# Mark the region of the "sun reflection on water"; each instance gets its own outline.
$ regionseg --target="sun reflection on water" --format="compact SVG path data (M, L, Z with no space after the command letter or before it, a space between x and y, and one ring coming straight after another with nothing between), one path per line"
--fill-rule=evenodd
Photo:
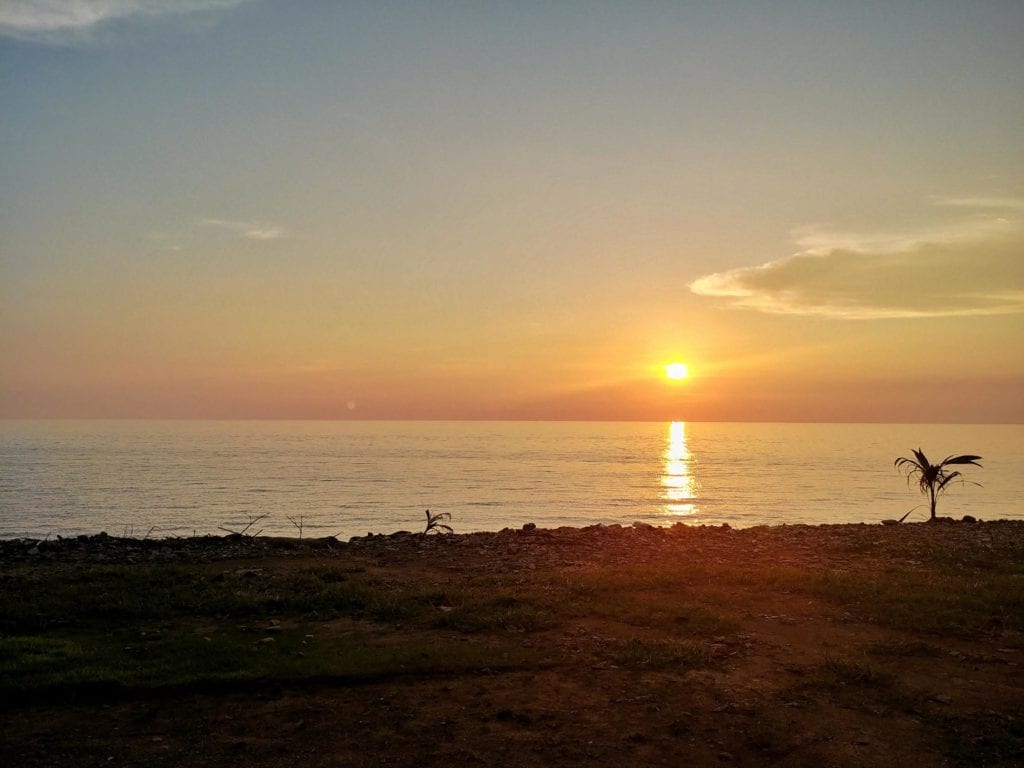
M666 450L663 454L664 466L661 478L663 506L664 514L674 516L690 516L697 513L696 499L698 486L692 473L692 457L687 445L685 422L671 422L669 426Z

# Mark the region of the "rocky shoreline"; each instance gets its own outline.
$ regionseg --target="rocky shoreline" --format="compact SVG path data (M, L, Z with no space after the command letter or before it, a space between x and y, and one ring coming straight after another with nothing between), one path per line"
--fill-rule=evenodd
M430 535L405 531L353 537L346 541L334 537L302 538L237 535L180 537L155 539L112 536L104 532L65 538L0 540L0 563L197 563L236 559L284 558L317 555L336 557L348 552L375 555L385 559L436 558L441 562L459 560L463 554L490 564L505 564L511 567L546 564L569 565L591 562L620 562L688 549L707 557L719 549L724 556L740 551L756 557L777 556L780 562L799 562L810 565L843 550L858 551L866 559L878 559L898 550L905 559L906 552L925 551L941 541L944 547L959 541L973 549L1003 551L1017 550L1024 539L1024 520L1012 520L955 522L947 519L936 523L907 523L896 526L857 524L759 526L737 530L726 525L657 527L644 523L541 529L528 522L521 528L500 531Z

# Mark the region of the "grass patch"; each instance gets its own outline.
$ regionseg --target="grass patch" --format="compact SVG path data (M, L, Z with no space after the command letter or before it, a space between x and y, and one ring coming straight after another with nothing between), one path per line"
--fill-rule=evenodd
M915 633L968 638L983 634L996 634L1007 628L1013 635L1005 642L1021 647L1020 633L1024 630L1024 591L1021 578L1014 574L998 573L972 574L949 572L937 573L891 572L880 574L833 574L820 578L815 586L816 594L878 625Z
M13 576L5 578L0 591L0 632L38 630L90 621L102 622L159 618L199 611L209 614L238 611L245 605L245 600L222 585L217 585L204 575L175 568L133 568L114 566L53 573L44 582L37 578Z
M259 606L261 612L311 615L331 617L346 616L366 618L383 623L405 621L424 614L442 597L435 591L418 588L407 588L366 578L352 579L337 570L323 569L309 569L278 579L273 579L267 585L256 584L251 597Z
M886 638L888 639L871 644L865 649L867 654L874 656L898 658L925 657L934 657L940 655L940 649L931 643L916 639L894 638Z
M844 707L861 710L877 716L883 716L892 711L907 713L913 711L920 703L920 699L905 691L894 674L865 655L857 657L840 657L826 653L820 662L806 670L800 683L780 691L779 698L784 701L801 701L808 706L819 706L823 693Z
M817 679L826 687L832 688L846 686L854 686L864 688L879 688L892 686L894 680L893 675L878 666L865 657L861 659L838 658L827 654L816 672Z
M123 631L107 636L83 633L73 637L41 635L0 638L0 690L8 696L33 692L40 695L90 690L151 690L199 685L220 685L253 681L292 682L314 679L335 679L362 681L406 675L452 674L517 667L527 662L523 650L503 644L468 644L437 637L416 636L382 644L373 635L362 633L309 638L308 626L277 633L267 642L265 632L248 632L236 628L200 635L177 626L143 635Z
M668 592L698 588L703 592L710 586L754 586L777 590L797 590L806 588L808 581L806 572L797 568L782 566L746 565L740 568L701 563L671 562L655 562L601 568L597 570L581 572L565 582L568 586L579 593L596 595L637 591Z
M83 690L153 690L165 687L229 684L250 681L295 681L320 678L361 680L398 675L455 673L520 665L526 657L509 639L467 644L436 632L439 627L465 631L532 630L551 621L542 610L521 599L488 593L482 586L467 590L457 609L437 620L439 608L450 596L428 585L398 583L326 567L281 572L243 567L215 573L206 569L146 565L51 571L40 577L6 576L0 602L0 691L12 694ZM330 624L337 619L347 620L343 632Z
M594 615L615 620L633 627L662 629L676 635L705 638L730 635L738 630L738 622L707 610L704 606L672 595L657 595L637 594L627 601L618 600L601 603L596 608Z
M553 613L549 610L530 601L514 595L508 594L496 596L473 597L466 595L452 601L455 605L447 605L439 607L440 613L433 623L436 628L450 629L465 633L485 632L499 630L521 632L533 632L550 628L556 624Z
M704 644L687 640L651 640L635 638L615 643L612 648L612 658L617 665L632 669L650 669L684 671L690 669L713 666L714 660L709 648Z
M738 622L709 610L705 602L691 596L697 594L697 588L710 582L718 584L719 580L707 568L695 568L679 564L657 564L647 568L632 566L580 573L562 583L561 610L575 618L594 617L615 621L628 626L642 628L656 628L678 635L712 637L732 634L738 630Z
M428 590L387 585L366 576L354 578L338 570L310 569L293 573L277 574L256 569L239 569L215 574L172 567L112 566L75 573L54 574L44 585L24 577L6 577L0 597L0 633L36 631L85 623L107 624L128 621L166 620L181 617L245 617L284 614L325 618L347 616L383 622L404 621L428 611L433 594Z

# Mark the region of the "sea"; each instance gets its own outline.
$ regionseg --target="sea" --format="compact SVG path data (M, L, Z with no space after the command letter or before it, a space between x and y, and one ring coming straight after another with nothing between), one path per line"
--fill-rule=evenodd
M877 523L886 518L927 519L926 499L893 466L894 459L919 447L933 460L960 453L981 454L983 468L963 467L968 483L951 485L939 504L939 515L982 519L1024 519L1024 425L806 424L669 422L291 421L0 421L0 538L39 538L99 533L144 538L217 534L232 531L266 535L347 538L373 533L424 530L427 512L446 515L455 532L492 531L533 523L540 527L618 524L755 526L792 524Z

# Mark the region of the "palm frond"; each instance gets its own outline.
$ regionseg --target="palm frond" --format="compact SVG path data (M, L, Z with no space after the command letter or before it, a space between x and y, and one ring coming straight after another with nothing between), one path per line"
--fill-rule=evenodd
M901 517L898 520L899 523L903 523L906 518L914 511L922 506L920 505L917 506L909 510Z
M955 471L943 477L938 483L936 487L936 492L942 492L949 483L961 477L961 482L963 482L961 472Z
M983 457L975 455L960 455L958 456L950 456L943 460L942 465L958 464L972 464L981 467L981 465L977 462Z

